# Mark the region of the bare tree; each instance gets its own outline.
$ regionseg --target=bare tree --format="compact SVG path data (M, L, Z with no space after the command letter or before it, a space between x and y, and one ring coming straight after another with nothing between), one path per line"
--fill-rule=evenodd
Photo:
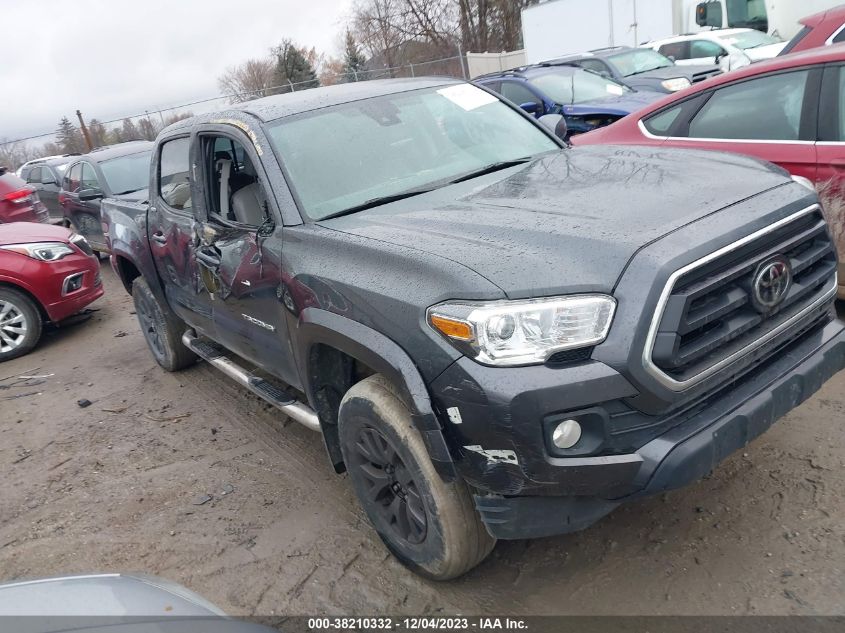
M263 58L259 59L251 59L237 66L227 69L223 75L218 78L218 87L229 99L231 103L240 102L262 97L272 94L273 81L275 66L275 60L271 58Z
M0 166L16 169L24 163L40 155L40 152L30 147L24 142L20 141L8 142L4 139L0 139Z

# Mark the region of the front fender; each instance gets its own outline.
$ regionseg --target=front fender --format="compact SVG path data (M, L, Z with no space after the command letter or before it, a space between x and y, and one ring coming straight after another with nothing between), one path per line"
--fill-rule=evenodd
M452 480L455 476L453 461L423 378L413 361L397 343L375 330L358 322L328 311L317 308L306 308L301 312L298 325L296 347L298 365L301 369L302 379L309 401L314 406L316 399L311 373L308 369L311 350L316 345L322 344L334 348L363 363L389 380L398 388L402 397L411 410L412 418L424 441L433 464L440 475L447 480Z

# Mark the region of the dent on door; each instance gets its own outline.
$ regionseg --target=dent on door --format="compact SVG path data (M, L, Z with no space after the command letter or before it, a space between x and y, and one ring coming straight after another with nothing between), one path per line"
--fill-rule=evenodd
M201 231L196 257L203 283L208 292L224 301L231 296L239 298L270 289L275 292L279 278L279 272L273 260L263 256L261 240L255 232L231 228L204 226Z

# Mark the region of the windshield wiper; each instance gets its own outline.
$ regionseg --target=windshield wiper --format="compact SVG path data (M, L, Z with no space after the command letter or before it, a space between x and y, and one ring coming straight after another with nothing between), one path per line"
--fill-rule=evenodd
M655 67L654 67L631 73L630 74L625 76L628 77L633 76L656 70L663 68L670 67L668 66L657 66Z
M140 188L136 189L132 189L120 192L116 192L112 195L118 196L121 195L125 195L136 192L140 190Z
M454 179L449 181L449 184L455 184L488 174L518 165L527 163L531 161L532 157L524 157L513 160L497 162L462 175Z
M354 213L405 199L433 191L436 187L424 187L408 190L396 194L370 199L362 203L331 214L319 219L326 220Z

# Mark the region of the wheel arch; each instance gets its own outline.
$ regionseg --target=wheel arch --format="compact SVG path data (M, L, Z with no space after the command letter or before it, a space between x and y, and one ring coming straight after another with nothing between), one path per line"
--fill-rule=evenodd
M43 321L48 322L52 320L44 305L32 291L24 285L15 280L5 277L0 276L0 288L8 288L19 292L29 298L36 306Z
M344 471L337 430L337 413L341 399L348 388L368 375L375 373L382 375L394 385L411 412L413 421L423 439L430 457L439 475L449 482L456 477L453 460L421 374L407 353L391 339L361 323L318 308L306 308L300 315L297 333L298 363L304 388L310 404L320 416L326 447L335 470L340 473Z

